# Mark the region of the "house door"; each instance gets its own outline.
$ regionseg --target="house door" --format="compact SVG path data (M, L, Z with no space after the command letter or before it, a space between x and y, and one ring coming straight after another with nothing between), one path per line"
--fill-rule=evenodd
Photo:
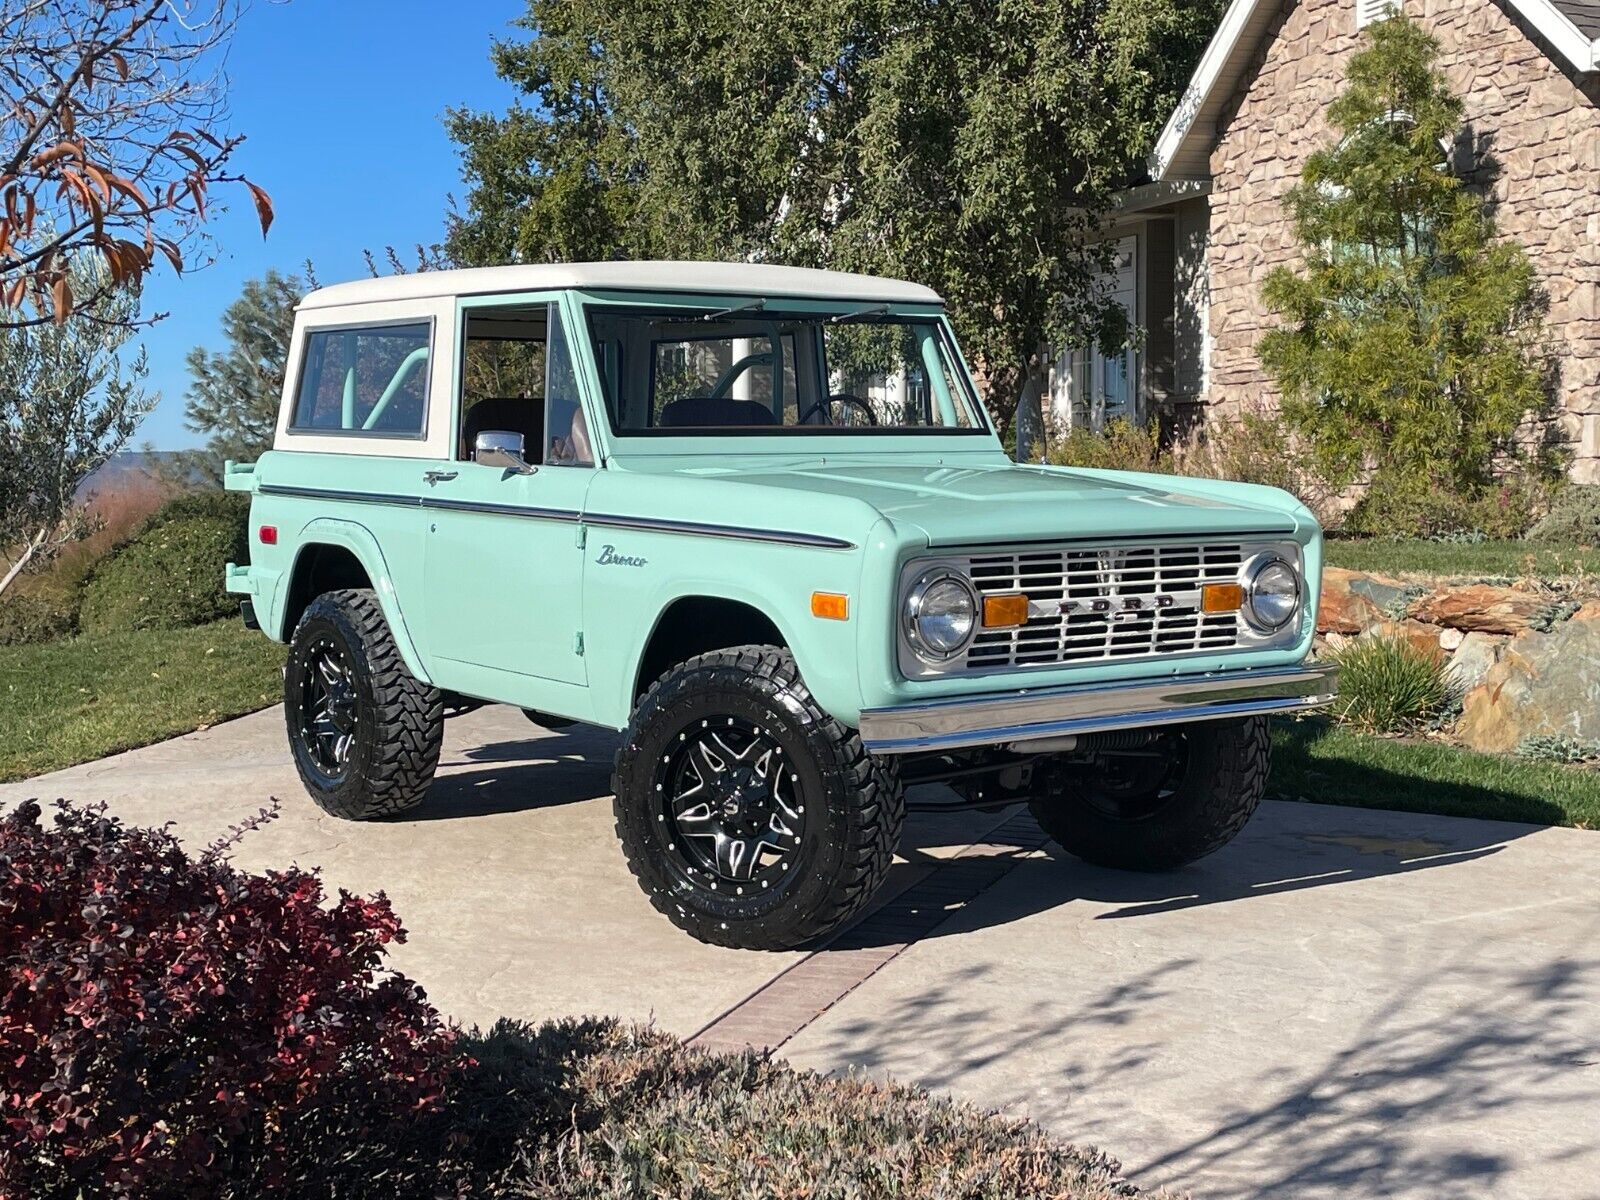
M1121 418L1137 424L1143 419L1141 398L1138 393L1138 368L1136 352L1131 344L1109 356L1096 347L1071 348L1064 352L1053 367L1051 383L1052 407L1058 421L1070 428L1086 428L1099 432L1109 422ZM1137 239L1129 236L1116 243L1110 298L1122 306L1132 322L1138 319L1137 277Z

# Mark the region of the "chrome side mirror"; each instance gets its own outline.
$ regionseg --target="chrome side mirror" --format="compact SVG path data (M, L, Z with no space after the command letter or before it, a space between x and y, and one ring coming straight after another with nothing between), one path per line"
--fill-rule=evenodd
M476 434L473 457L477 463L500 468L524 475L534 474L537 468L525 460L525 440L522 434L508 431L488 430Z

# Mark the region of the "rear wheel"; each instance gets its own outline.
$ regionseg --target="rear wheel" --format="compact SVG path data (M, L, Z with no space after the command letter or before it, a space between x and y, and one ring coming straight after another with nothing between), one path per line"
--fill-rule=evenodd
M1214 852L1232 840L1244 827L1264 794L1270 761L1270 737L1266 718L1249 718L1242 721L1176 726L1159 734L1148 745L1083 757L1063 756L1042 764L1035 777L1039 786L1029 806L1042 831L1069 853L1101 866L1144 871L1172 869Z
M310 796L324 811L343 819L364 820L398 814L419 804L433 780L442 744L444 701L440 691L417 680L406 669L374 593L366 588L323 593L308 606L292 637L285 673L285 719L297 769Z
M853 916L876 891L889 867L903 820L904 800L895 770L867 753L856 734L819 709L786 649L750 646L701 655L667 672L640 701L618 753L614 781L616 825L629 865L655 907L686 931L709 943L759 949L786 949L823 937Z

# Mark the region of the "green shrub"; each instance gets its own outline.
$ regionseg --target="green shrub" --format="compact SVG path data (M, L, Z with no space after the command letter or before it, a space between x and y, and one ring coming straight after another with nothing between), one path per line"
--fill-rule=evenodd
M1448 710L1451 700L1440 659L1402 640L1377 637L1355 639L1331 655L1341 670L1334 712L1340 721L1371 732L1392 732L1410 729Z
M247 532L248 500L243 496L217 491L204 491L182 494L159 509L131 539L113 551L97 565L85 586L79 625L88 633L134 629L175 628L197 625L233 614L238 601L223 590L223 568L226 561L245 562L248 553Z
M1574 546L1600 546L1600 486L1568 486L1555 496L1547 513L1528 530L1525 536L1529 541Z
M1106 424L1104 432L1096 433L1080 427L1053 441L1046 454L1045 461L1052 465L1101 469L1148 472L1171 471L1173 466L1161 450L1155 425L1141 427L1119 417Z
M78 598L75 590L65 592L54 589L36 588L25 591L15 585L0 596L0 645L17 645L43 643L71 636L76 631L78 623Z
M1532 521L1534 514L1548 507L1554 485L1534 473L1518 473L1480 488L1464 490L1448 479L1393 472L1378 475L1341 526L1346 533L1395 539L1424 539L1442 541L1506 540L1521 537Z

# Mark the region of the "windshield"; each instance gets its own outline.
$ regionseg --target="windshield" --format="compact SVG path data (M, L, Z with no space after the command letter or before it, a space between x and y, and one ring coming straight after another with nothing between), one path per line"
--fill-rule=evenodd
M940 320L934 317L889 315L882 306L845 305L834 311L797 313L771 310L756 300L735 308L590 308L588 322L612 427L621 436L723 434L986 432L976 400Z

